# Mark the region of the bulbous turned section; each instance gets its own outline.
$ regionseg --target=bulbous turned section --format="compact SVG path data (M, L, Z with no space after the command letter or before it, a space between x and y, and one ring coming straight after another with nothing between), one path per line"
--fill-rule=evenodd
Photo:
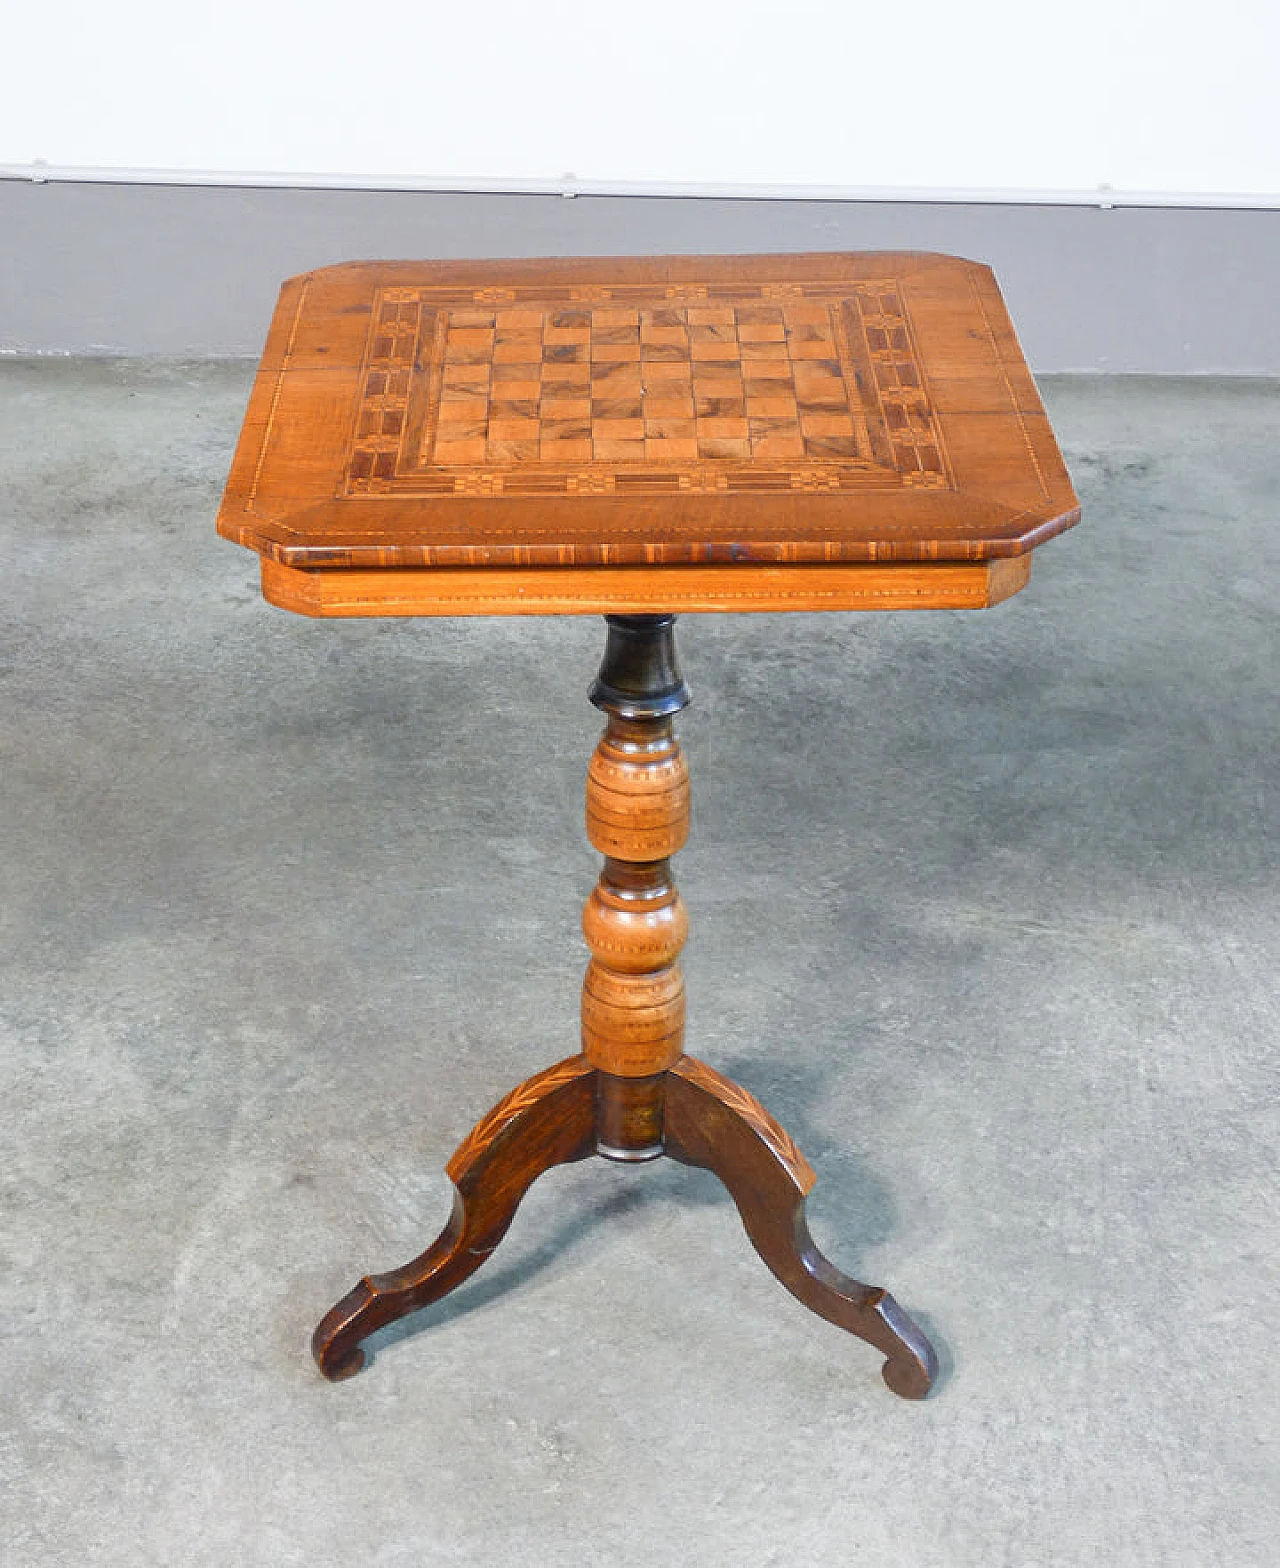
M641 1077L665 1071L679 1059L683 1051L685 1020L685 998L683 977L677 964L653 974L619 976L594 962L589 965L582 990L582 1049L589 1063L603 1071L621 1077Z
M634 862L651 862L673 856L688 840L690 803L688 769L668 719L628 719L612 713L588 767L586 819L588 837L593 846L604 856Z
M592 955L584 981L582 999L582 1050L593 1066L618 1076L637 1077L660 1073L672 1065L682 1053L685 1016L684 981L676 958L687 936L687 913L664 860L647 866L607 860L601 878L583 910L583 932Z
M669 862L661 861L649 866L638 866L608 859L599 881L586 903L582 918L583 934L594 957L605 967L630 975L660 969L674 962L688 937L687 907L670 877Z

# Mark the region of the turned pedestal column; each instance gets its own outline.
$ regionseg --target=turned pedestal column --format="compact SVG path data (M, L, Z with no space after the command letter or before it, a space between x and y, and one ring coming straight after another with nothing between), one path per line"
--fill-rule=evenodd
M752 1244L779 1280L806 1306L884 1352L884 1380L903 1397L922 1398L936 1375L936 1358L923 1334L887 1293L844 1276L816 1249L804 1219L804 1204L815 1174L788 1135L749 1093L683 1052L685 1005L679 957L689 925L670 862L689 834L689 782L672 721L690 700L675 660L673 616L609 616L605 657L590 696L608 717L587 773L587 832L604 859L598 883L586 903L582 926L591 955L582 992L582 1052L520 1084L479 1123L447 1165L456 1193L451 1218L436 1243L402 1269L366 1277L322 1320L312 1340L318 1365L331 1380L351 1376L365 1363L361 1342L376 1329L440 1298L476 1270L496 1248L528 1186L547 1168L595 1154L627 1163L666 1156L713 1170L730 1191Z
M582 1044L584 1056L598 1072L598 1153L615 1160L643 1161L663 1154L664 1078L684 1053L685 994L678 956L688 933L687 911L673 879L671 857L685 844L689 829L688 772L673 727L673 718L690 700L675 661L672 617L609 617L605 658L589 696L607 715L606 727L589 764L586 797L586 828L591 843L605 858L600 878L583 911L583 932L591 954L582 992Z

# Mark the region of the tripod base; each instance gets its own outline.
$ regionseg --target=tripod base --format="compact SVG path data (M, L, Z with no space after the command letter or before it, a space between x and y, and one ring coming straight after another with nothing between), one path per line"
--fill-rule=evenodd
M442 1297L474 1272L497 1247L527 1189L546 1169L594 1154L631 1163L667 1156L714 1171L733 1197L754 1247L778 1279L807 1307L883 1351L887 1385L905 1398L924 1398L937 1374L935 1353L917 1327L885 1292L845 1277L816 1249L803 1213L815 1175L788 1135L750 1094L684 1053L685 995L679 960L689 920L670 865L689 831L689 779L672 720L690 700L676 660L673 616L608 616L605 655L589 699L606 714L606 726L589 763L586 796L587 837L605 861L583 913L583 932L591 956L582 987L582 1052L517 1086L476 1128L448 1164L456 1195L450 1220L433 1246L399 1270L364 1278L320 1323L312 1343L322 1373L334 1380L356 1373L365 1361L360 1345L375 1330Z
M375 1331L443 1297L477 1270L495 1250L529 1187L545 1170L595 1154L632 1161L667 1156L714 1171L733 1197L750 1240L770 1270L806 1307L879 1349L887 1357L881 1373L891 1390L906 1398L925 1398L936 1375L937 1359L925 1336L888 1293L844 1276L815 1248L803 1212L815 1175L786 1132L749 1093L691 1057L681 1056L668 1071L643 1079L619 1079L578 1056L551 1067L517 1087L480 1122L450 1160L447 1170L456 1190L453 1211L440 1237L417 1258L398 1270L366 1277L325 1316L313 1335L312 1349L320 1369L331 1381L351 1376L365 1364L362 1342Z

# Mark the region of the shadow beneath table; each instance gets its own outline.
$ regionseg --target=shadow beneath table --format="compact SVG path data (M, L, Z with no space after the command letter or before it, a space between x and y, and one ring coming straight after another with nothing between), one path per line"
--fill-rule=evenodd
M448 1325L486 1307L510 1293L524 1287L582 1247L596 1231L605 1229L623 1215L655 1201L658 1195L637 1184L631 1188L602 1193L587 1206L559 1218L533 1249L521 1252L513 1245L509 1258L503 1258L500 1244L493 1257L473 1279L465 1282L440 1301L425 1306L371 1334L361 1343L370 1362L382 1350ZM556 1167L539 1178L539 1184L553 1185L564 1168Z
M725 1074L754 1094L789 1132L820 1173L808 1218L816 1220L817 1243L837 1267L858 1277L859 1258L890 1240L898 1228L893 1199L880 1178L863 1161L814 1127L807 1108L821 1104L829 1089L828 1076L821 1068L798 1069L771 1056L738 1055L725 1062ZM673 1171L673 1162L657 1162L670 1174L660 1184L642 1180L649 1165L634 1168L635 1180L579 1202L573 1212L554 1219L532 1250L513 1246L509 1260L502 1257L501 1246L482 1272L443 1299L378 1330L363 1343L370 1360L382 1350L460 1320L532 1282L628 1214L655 1204L724 1210L724 1223L741 1232L734 1200L713 1173L688 1166ZM906 1301L901 1304L934 1345L940 1368L931 1393L936 1394L951 1380L955 1359L930 1318ZM564 1167L546 1172L537 1185L555 1185ZM891 1282L867 1281L891 1289Z
M829 1100L836 1070L818 1062L799 1066L782 1053L739 1053L717 1059L717 1069L756 1097L790 1135L819 1175L805 1213L820 1249L837 1268L862 1282L888 1290L931 1341L940 1366L930 1394L935 1395L949 1382L955 1367L954 1355L930 1316L899 1296L891 1279L866 1279L860 1264L867 1253L892 1241L900 1226L892 1193L866 1159L815 1125L811 1111ZM712 1174L674 1197L681 1204L723 1206L737 1219L729 1193Z

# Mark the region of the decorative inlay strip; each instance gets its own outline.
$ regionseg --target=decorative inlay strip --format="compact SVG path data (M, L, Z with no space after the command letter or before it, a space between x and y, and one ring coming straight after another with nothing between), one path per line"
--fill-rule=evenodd
M673 1066L672 1071L719 1101L745 1121L769 1147L788 1171L801 1194L807 1194L816 1182L816 1174L792 1138L752 1094L694 1057L684 1056Z
M490 1145L501 1132L504 1126L520 1113L559 1089L594 1071L584 1057L579 1055L557 1063L520 1084L499 1102L472 1130L453 1154L446 1168L451 1179L456 1179L471 1165L478 1154Z

